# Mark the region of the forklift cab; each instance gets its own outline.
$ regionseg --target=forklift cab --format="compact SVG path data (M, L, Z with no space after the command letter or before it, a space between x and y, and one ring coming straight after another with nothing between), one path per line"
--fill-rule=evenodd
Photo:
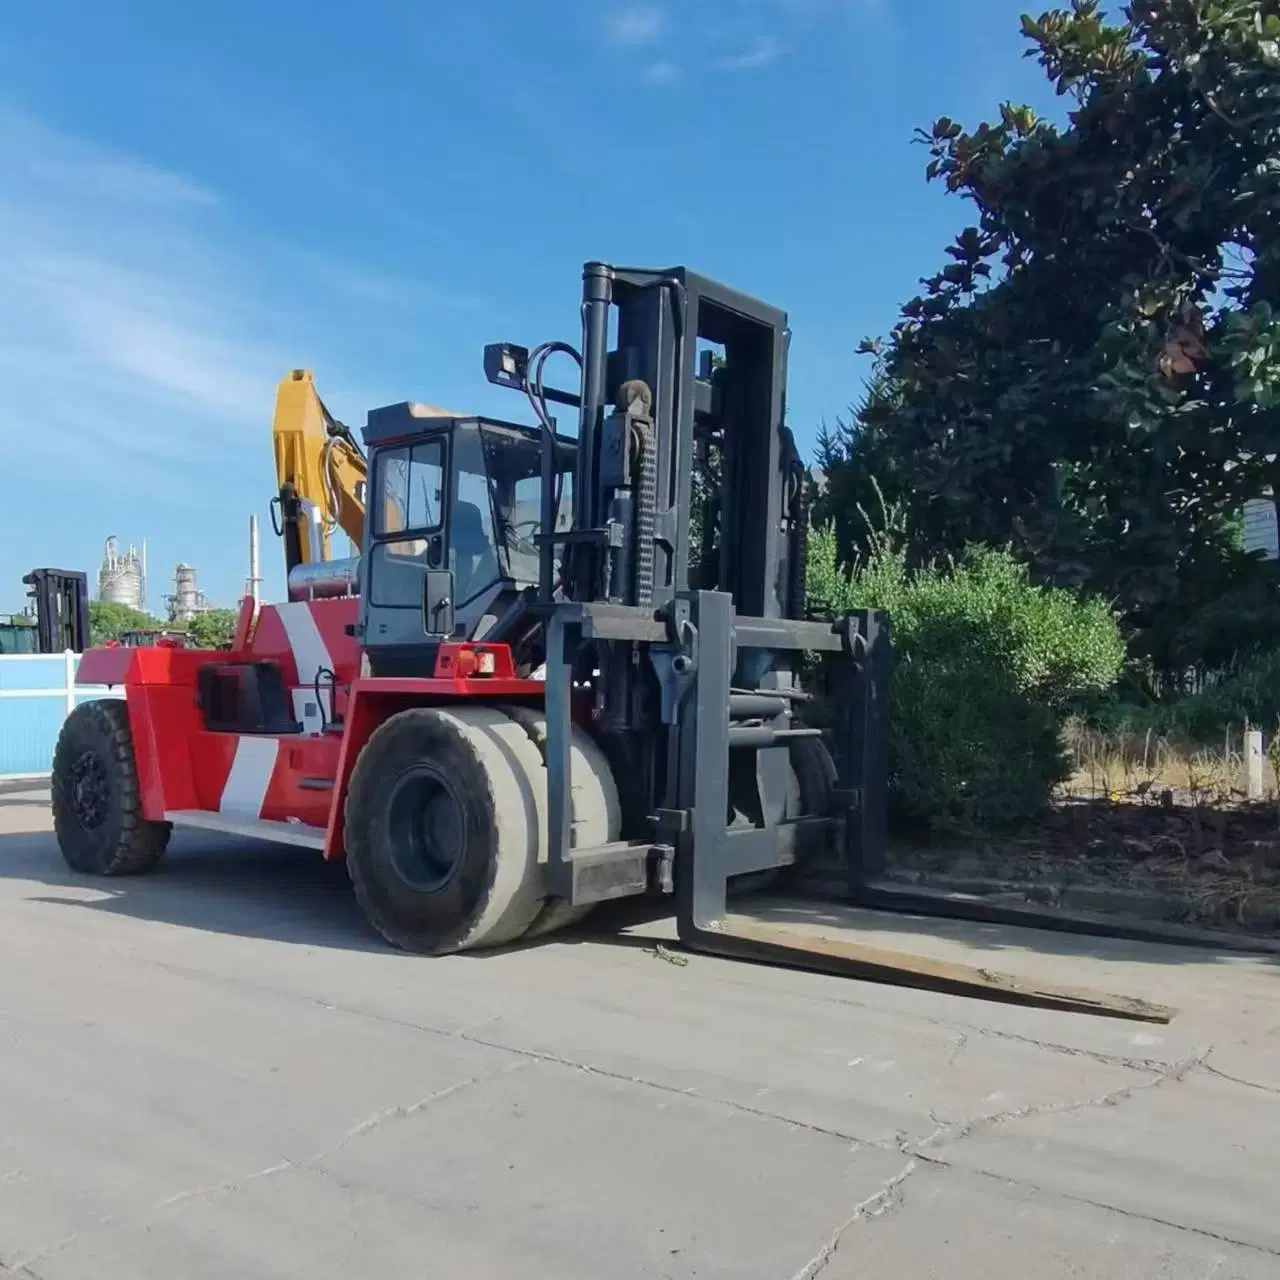
M422 674L441 641L453 638L482 640L525 589L538 585L541 554L537 536L542 532L542 430L484 418L447 418L408 402L371 411L363 435L369 461L364 554L359 568L363 643L374 674ZM562 532L572 524L575 441L558 436L555 441L557 489L555 529Z

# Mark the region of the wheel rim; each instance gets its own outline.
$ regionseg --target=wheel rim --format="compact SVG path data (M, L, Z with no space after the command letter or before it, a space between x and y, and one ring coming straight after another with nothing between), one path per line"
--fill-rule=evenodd
M420 766L402 776L393 789L387 808L387 841L392 867L401 880L417 892L427 894L440 892L454 879L462 862L466 840L466 820L463 805L449 781L429 766Z
M109 779L106 767L95 752L85 751L76 758L71 773L71 808L77 822L85 830L97 830L106 820L109 807L110 794Z

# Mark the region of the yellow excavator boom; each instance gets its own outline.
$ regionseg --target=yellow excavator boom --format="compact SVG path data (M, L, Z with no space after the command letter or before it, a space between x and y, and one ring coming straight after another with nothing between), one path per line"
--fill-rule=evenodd
M310 370L293 370L278 385L272 431L277 477L277 496L273 502L273 522L285 542L286 573L301 565L316 565L333 560L331 538L340 528L358 549L363 539L366 504L367 466L364 454L349 428L332 416L317 393ZM458 417L457 413L435 406L416 404L411 409L417 417ZM388 494L387 528L403 527L404 512L398 512L395 496Z
M364 532L366 465L362 451L348 428L331 415L316 391L311 372L295 369L278 384L272 430L277 476L279 513L278 530L284 536L287 571L298 565L331 560L331 538L340 528L358 547Z

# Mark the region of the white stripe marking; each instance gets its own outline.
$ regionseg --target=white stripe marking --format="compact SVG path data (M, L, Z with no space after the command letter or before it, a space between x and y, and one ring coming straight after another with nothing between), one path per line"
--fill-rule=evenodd
M256 819L260 816L275 766L279 745L279 740L272 737L241 736L238 740L235 756L219 802L218 811Z
M307 602L289 602L276 606L294 658L300 686L314 692L317 674L322 670L333 671L333 660L315 621L314 616ZM326 676L321 682L320 691L326 716L332 717L332 690L330 677Z

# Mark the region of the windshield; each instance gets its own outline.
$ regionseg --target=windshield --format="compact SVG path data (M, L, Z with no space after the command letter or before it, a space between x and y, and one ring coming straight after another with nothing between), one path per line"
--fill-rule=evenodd
M539 574L539 551L534 537L541 532L541 444L539 435L487 424L480 427L496 545L504 576L522 586L537 584ZM574 447L569 441L557 443L558 499L554 528L561 533L572 526Z
M463 608L504 579L523 587L539 583L539 552L535 539L541 528L541 438L538 430L483 423L459 423L452 434L452 494L445 504L447 464L444 438L440 435L383 451L375 463L371 514L375 544L371 552L370 602L377 607L419 608L422 590L421 575L426 568L450 568L455 575L454 596L458 608ZM561 441L557 446L559 500L555 528L561 532L572 526L574 443Z

